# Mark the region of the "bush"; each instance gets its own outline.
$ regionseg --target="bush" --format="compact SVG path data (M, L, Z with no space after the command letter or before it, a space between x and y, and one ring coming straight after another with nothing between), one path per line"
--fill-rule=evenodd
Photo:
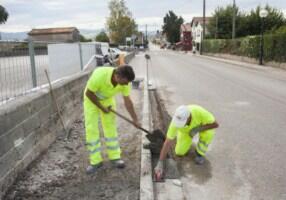
M286 25L282 26L275 30L274 33L279 34L285 34L286 32Z
M275 46L273 48L272 46L272 51L274 51L274 56L273 60L280 62L286 62L286 33L281 33L283 34L278 34L274 35L274 38L273 38Z
M220 39L214 40L216 39L209 39L211 40L206 40L207 42L204 41L203 46L204 44L203 48L204 46L204 52L218 53L222 53L226 45L225 39Z
M259 59L260 51L260 36L247 36L249 37L239 38L234 40L230 39L211 39L203 41L203 51L207 53L226 53L241 56L246 56L252 58ZM267 61L286 62L286 33L284 32L280 33L264 35L264 43L263 41L264 49L264 60Z

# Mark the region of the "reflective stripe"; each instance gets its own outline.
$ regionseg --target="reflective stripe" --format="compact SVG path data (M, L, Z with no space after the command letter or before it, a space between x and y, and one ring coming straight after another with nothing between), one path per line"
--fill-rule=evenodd
M99 92L95 92L95 95L101 100L103 100L107 98L100 93Z
M199 144L200 144L200 142L197 146L198 150L204 153L206 153L206 150L202 149Z
M100 142L100 140L96 140L98 141L88 142L87 141L86 145L93 146L95 146L99 144Z
M205 146L207 148L209 144L206 143L202 141L199 141L199 144L201 144Z
M118 137L113 137L115 138L105 138L105 141L108 142L113 142L118 141Z
M89 151L90 154L94 154L100 151L101 151L101 147L97 148L95 150Z
M107 146L107 149L112 150L116 150L120 148L120 146L118 145L114 146Z

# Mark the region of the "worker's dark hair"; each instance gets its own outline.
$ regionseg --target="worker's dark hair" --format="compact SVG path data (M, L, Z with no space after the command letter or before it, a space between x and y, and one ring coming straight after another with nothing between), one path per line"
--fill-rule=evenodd
M135 79L135 74L132 67L128 65L123 65L119 66L116 70L116 73L120 76L127 79L127 80L131 82L132 81Z

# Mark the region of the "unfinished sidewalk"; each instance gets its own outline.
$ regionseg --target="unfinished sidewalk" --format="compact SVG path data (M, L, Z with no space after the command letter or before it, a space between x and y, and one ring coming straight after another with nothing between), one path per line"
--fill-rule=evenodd
M6 200L19 199L27 199L31 200L42 199L50 200L57 199L82 199L86 200L97 199L139 199L140 168L141 132L131 125L124 121L118 118L118 128L120 143L122 150L122 157L126 162L126 169L116 169L111 166L104 155L105 160L104 165L95 175L89 176L85 174L85 169L88 164L88 157L84 142L85 135L82 114L80 114L72 125L72 130L70 140L65 140L62 134L57 138L56 142L52 144L48 150L29 166L27 170L20 175L7 194L4 199ZM131 96L133 100L138 117L141 117L142 107L142 88L137 90L133 90ZM117 110L127 116L129 115L125 109L121 98L117 98ZM82 106L74 112L82 113Z

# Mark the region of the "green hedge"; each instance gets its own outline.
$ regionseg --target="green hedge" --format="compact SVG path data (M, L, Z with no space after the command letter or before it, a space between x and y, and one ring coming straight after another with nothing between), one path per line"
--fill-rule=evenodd
M239 38L234 40L230 39L209 39L203 41L203 51L207 53L225 53L232 54L240 56L246 56L252 58L259 59L260 41L260 36L247 36L249 37ZM286 62L286 33L280 33L278 34L270 34L264 35L264 60L267 61Z

